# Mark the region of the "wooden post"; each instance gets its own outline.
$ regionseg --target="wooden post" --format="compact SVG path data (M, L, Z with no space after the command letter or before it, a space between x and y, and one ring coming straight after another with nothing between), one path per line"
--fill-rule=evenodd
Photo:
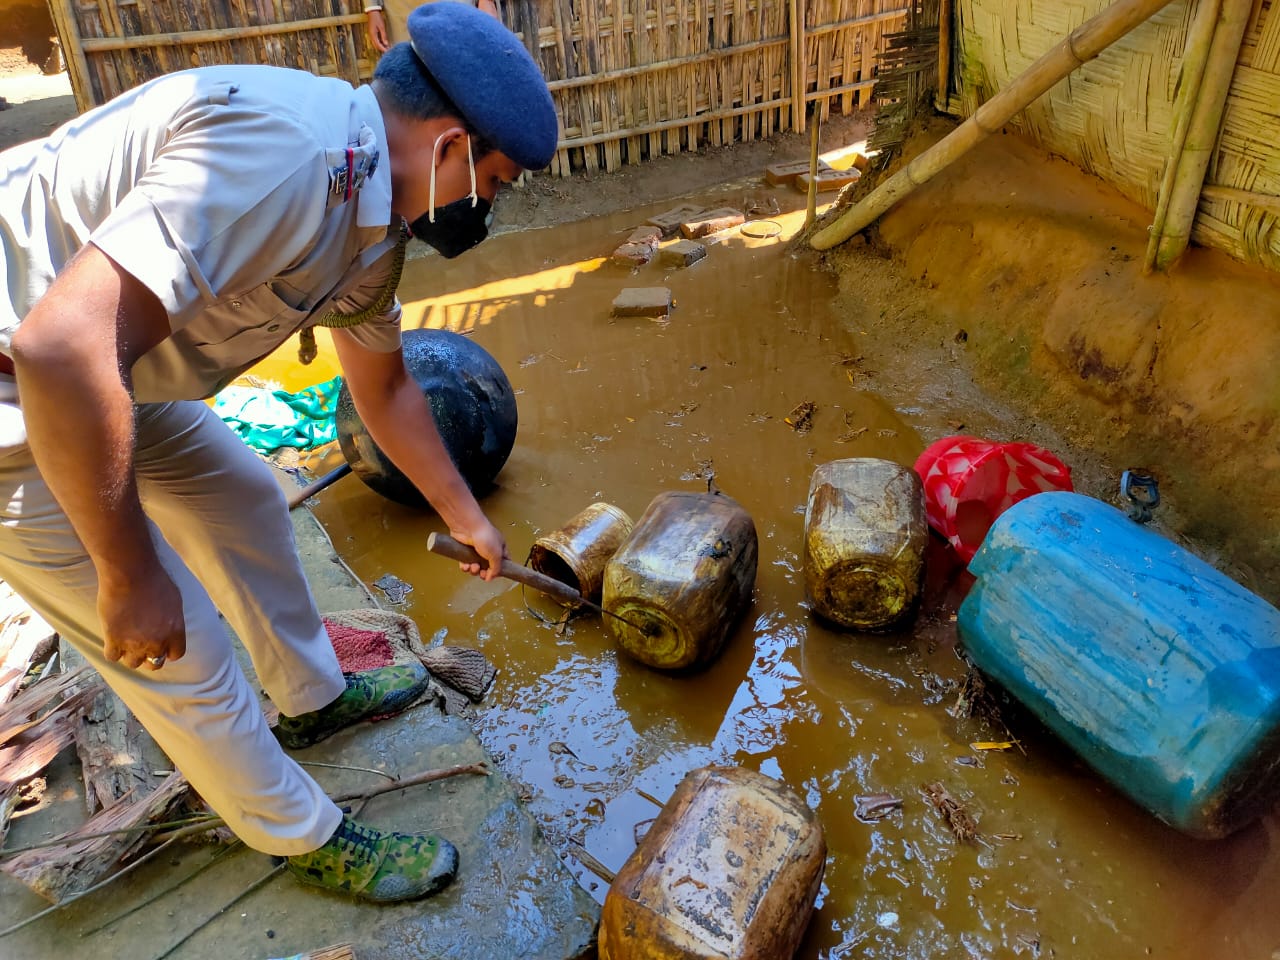
M1202 188L1201 196L1208 200L1238 203L1263 209L1280 216L1280 196L1269 195L1241 189L1216 185L1206 185Z
M1186 136L1173 178L1161 235L1157 238L1154 265L1156 269L1165 270L1172 266L1185 250L1189 242L1206 173L1217 143L1225 103L1236 68L1244 35L1253 7L1252 0L1224 0L1210 46L1198 97L1192 108Z
M69 0L48 0L51 16L60 39L78 111L83 112L95 106L88 65L83 48L78 24Z
M792 119L794 133L804 133L806 118L805 113L806 73L804 59L805 47L803 10L801 6L802 0L790 0L791 68L792 102Z
M845 241L874 221L890 208L990 135L998 131L1017 113L1085 62L1092 59L1113 42L1133 30L1173 0L1120 0L1082 25L1040 58L1008 86L997 93L954 131L891 177L834 223L815 234L809 242L815 249L825 250Z
M1157 247L1164 228L1174 178L1185 144L1191 115L1198 100L1206 63L1221 8L1221 0L1199 0L1194 20L1190 28L1181 68L1175 125L1170 154L1166 162L1157 196L1156 208L1149 233L1143 271L1148 274L1154 265Z
M812 129L809 174L810 178L807 193L807 203L804 227L806 231L812 227L816 219L816 201L818 189L817 181L821 119L815 110Z
M952 0L940 0L939 7L939 59L938 82L935 97L935 107L942 112L947 111L951 65L952 23Z

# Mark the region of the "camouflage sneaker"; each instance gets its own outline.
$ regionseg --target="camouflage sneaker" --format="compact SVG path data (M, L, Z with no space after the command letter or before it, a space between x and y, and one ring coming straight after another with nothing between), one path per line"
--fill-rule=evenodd
M354 723L373 717L396 713L412 704L428 687L432 677L420 663L384 667L346 675L347 688L336 700L319 710L293 717L280 716L275 732L280 744L290 749L299 749L313 744Z
M376 902L390 902L419 899L440 891L455 878L458 866L458 852L451 842L437 836L377 831L344 816L341 824L324 846L308 853L287 858L287 869L300 881Z

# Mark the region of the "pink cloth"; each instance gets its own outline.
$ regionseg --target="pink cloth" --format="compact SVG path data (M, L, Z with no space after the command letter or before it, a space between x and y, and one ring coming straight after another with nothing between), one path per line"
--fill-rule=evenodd
M361 629L333 623L327 619L323 620L343 673L353 673L391 665L394 658L391 645L384 632Z

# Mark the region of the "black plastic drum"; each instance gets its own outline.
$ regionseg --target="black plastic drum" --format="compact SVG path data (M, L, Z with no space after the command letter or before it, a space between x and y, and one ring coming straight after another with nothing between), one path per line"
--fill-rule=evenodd
M479 495L488 490L509 456L515 442L518 420L514 393L506 375L493 356L469 338L442 330L406 330L403 334L403 349L407 368L429 402L439 431L452 459L473 493ZM357 414L345 381L338 396L336 423L341 452L355 474L374 491L398 503L413 506L426 506L424 497L375 444Z

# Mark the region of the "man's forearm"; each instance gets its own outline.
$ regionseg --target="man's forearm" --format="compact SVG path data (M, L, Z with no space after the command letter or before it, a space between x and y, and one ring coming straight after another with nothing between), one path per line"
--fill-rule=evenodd
M441 438L428 402L412 379L406 376L380 397L356 398L362 420L375 443L414 484L451 528L465 528L484 515L452 460Z
M19 357L15 366L31 451L41 474L93 560L101 579L125 580L148 568L156 559L139 504L133 467L134 424L132 400L119 378L99 378L67 364Z
M97 567L100 578L115 583L148 573L156 558L139 503L134 472L134 405L122 372L131 369L132 359L156 338L145 330L131 330L121 318L128 308L141 315L155 310L135 289L121 289L124 281L102 254L91 247L81 252L24 320L12 341L14 368L30 446L37 467Z

